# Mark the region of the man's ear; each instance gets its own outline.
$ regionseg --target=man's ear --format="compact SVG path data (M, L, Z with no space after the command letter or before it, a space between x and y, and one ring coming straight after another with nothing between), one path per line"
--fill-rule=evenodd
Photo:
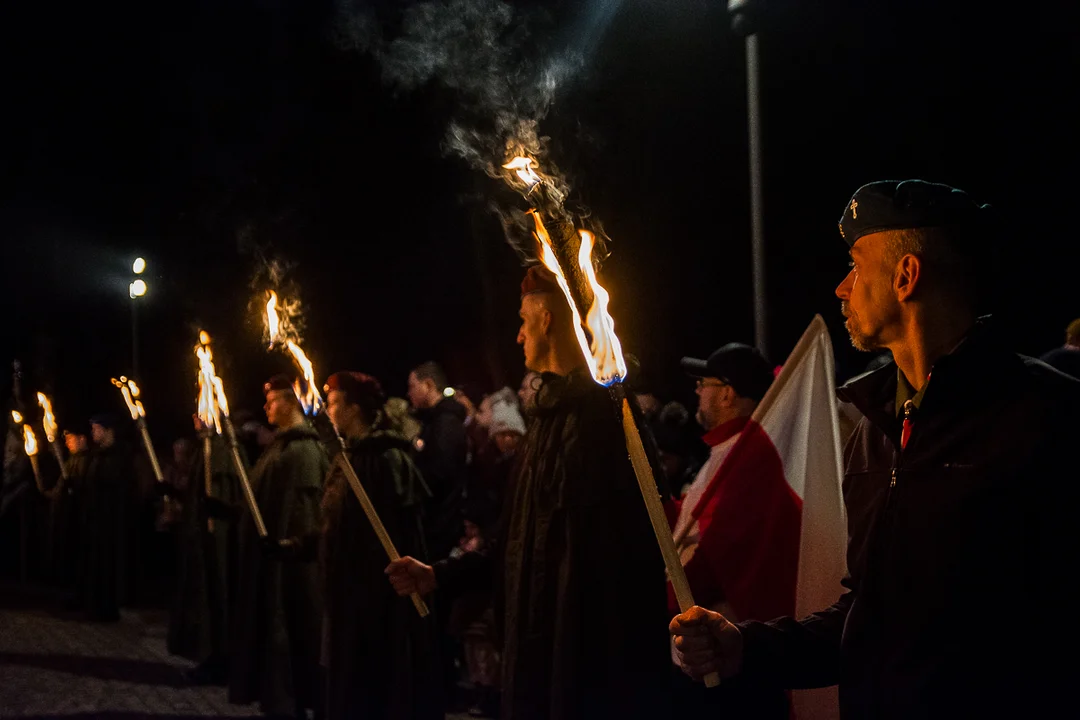
M551 311L546 306L542 306L539 310L539 322L542 333L546 336L551 334L551 329L553 325L554 317Z
M908 254L902 257L898 263L895 272L893 283L896 296L899 301L909 300L915 292L921 278L921 261L916 255Z

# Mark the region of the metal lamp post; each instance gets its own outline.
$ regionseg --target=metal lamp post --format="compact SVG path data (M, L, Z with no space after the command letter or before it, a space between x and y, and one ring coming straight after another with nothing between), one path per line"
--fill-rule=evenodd
M138 334L138 308L139 298L144 297L148 289L146 282L140 277L136 277L129 285L129 297L131 301L132 325L132 377L139 377ZM132 272L137 276L141 275L146 269L146 261L141 257L137 257L132 264Z

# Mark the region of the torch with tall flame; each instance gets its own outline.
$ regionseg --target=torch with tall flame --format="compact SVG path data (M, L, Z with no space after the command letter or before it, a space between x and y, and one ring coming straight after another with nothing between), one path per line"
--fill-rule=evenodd
M267 529L254 495L240 451L234 427L229 416L229 407L221 378L217 376L212 360L209 334L200 330L200 343L194 348L200 364L198 379L199 386L198 413L204 427L203 437L205 488L207 496L211 495L212 466L211 461L212 446L211 435L215 432L220 435L224 431L232 462L257 531L261 538L267 537ZM214 527L211 520L210 531Z
M595 237L586 230L575 230L562 206L562 194L537 170L535 161L528 157L516 157L502 167L514 173L508 181L530 202L539 259L555 276L572 312L576 336L593 379L600 385L607 387L620 411L627 449L667 571L682 612L695 604L661 500L652 468L623 382L627 376L627 368L608 308L609 294L598 282L593 259ZM554 239L546 226L542 215L547 215L557 228ZM714 673L704 679L710 688L719 684L719 676ZM573 249L576 234L578 242L576 254Z
M312 363L287 330L286 324L282 322L278 312L278 295L271 289L266 307L266 322L271 349L277 345L284 347L291 355L302 373L306 388L301 387L298 381L294 386L294 390L306 416L316 417L323 408L323 400L319 392Z
M53 411L51 402L47 396L41 392L37 392L38 403L43 408L43 427L46 438L49 443L60 468L60 475L62 483L68 480L67 469L65 465L58 441L58 426Z
M395 546L345 452L345 442L322 411L325 405L316 385L312 363L290 336L278 313L278 296L272 289L266 307L266 324L271 349L276 345L282 345L291 355L304 376L306 392L298 383L294 385L294 391L306 414L313 418L317 426L322 423L320 435L327 438L332 437L335 444L334 462L341 470L355 495L380 542L391 561L399 559L400 555ZM409 595L415 608L421 617L425 617L430 613L426 603L416 592Z
M44 494L45 490L38 462L38 446L36 437L32 427L28 424L23 424L24 440L24 449L31 463L36 485L39 491Z
M145 410L140 398L140 389L134 380L121 376L120 379L113 378L112 382L121 392L130 414L139 431L145 451L152 468L155 479L159 482L164 482L164 477L148 432Z

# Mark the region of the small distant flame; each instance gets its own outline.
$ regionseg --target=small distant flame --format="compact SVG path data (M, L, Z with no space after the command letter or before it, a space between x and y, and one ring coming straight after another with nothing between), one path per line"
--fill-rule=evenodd
M209 335L204 330L200 334L200 344L194 349L199 360L198 387L198 401L197 410L198 416L205 427L219 434L222 428L219 409L216 399L216 373L212 360L212 354L209 345Z
M139 398L140 391L135 381L129 379L123 376L118 380L113 378L112 383L121 390L124 399L133 420L137 420L146 416L144 408Z
M38 447L36 437L31 426L27 424L28 425L23 425L24 437L24 447L25 451L28 456L35 456L38 452Z
M38 391L37 396L39 404L43 409L43 426L46 436L48 442L51 443L55 442L58 428L53 412L50 400L44 393Z
M14 422L19 424L23 423L23 416L18 411L12 410L11 415Z
M519 156L514 158L508 163L502 166L504 169L513 170L519 178L530 190L537 185L542 182L542 178L533 168L535 161L530 157Z
M555 276L571 309L576 335L592 376L597 383L607 386L624 381L627 375L627 368L622 353L621 344L614 331L614 323L608 311L609 294L598 282L592 261L593 235L587 231L580 229L581 244L578 256L579 267L588 282L593 294L592 304L587 312L584 327L566 278L552 248L550 237L538 213L533 212L537 239L541 247L541 261ZM591 343L583 330L586 326L593 338Z
M306 389L298 382L294 384L294 391L306 414L312 417L322 409L323 401L315 381L315 375L312 363L300 347L283 332L282 325L278 312L278 300L276 292L271 290L269 299L266 306L266 322L271 348L279 344L284 345L291 355L303 374Z

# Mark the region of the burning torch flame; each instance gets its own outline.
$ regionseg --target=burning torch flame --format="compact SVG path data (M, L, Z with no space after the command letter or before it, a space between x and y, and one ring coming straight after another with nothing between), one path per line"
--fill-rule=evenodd
M588 282L593 294L592 304L587 312L584 328L566 278L552 248L549 235L538 213L533 212L536 229L536 236L541 246L541 260L546 267L554 273L571 309L576 335L593 378L599 385L610 386L626 379L627 369L622 353L621 344L614 331L614 322L608 311L609 294L598 282L592 261L593 235L587 231L580 229L581 244L578 257L579 266ZM592 337L591 343L583 330L587 327Z
M18 411L12 410L11 413L12 418L15 423L19 424L23 423L23 416Z
M306 414L310 416L317 414L322 409L323 401L316 386L313 365L301 348L291 339L284 336L281 330L281 324L277 310L277 294L271 290L266 309L267 326L271 347L279 343L285 346L302 372L307 389L302 388L299 382L294 384L294 391Z
M58 426L55 420L50 400L44 393L38 391L37 396L39 404L43 409L43 426L46 436L48 442L51 443L55 442Z
M534 160L531 158L520 156L514 158L508 163L502 166L504 169L513 170L521 181L525 183L530 189L542 182L542 178L533 170Z
M201 345L196 346L195 351L199 360L200 368L198 376L198 416L205 427L221 434L220 410L216 400L216 381L218 381L212 359L212 354L208 344L209 336L203 330L200 334Z
M144 408L141 402L138 398L140 393L138 386L134 381L123 376L118 380L113 378L112 383L121 390L123 396L133 420L146 417Z
M27 424L23 426L25 443L24 441L24 448L27 456L35 456L38 452L38 447L36 437L31 426Z

